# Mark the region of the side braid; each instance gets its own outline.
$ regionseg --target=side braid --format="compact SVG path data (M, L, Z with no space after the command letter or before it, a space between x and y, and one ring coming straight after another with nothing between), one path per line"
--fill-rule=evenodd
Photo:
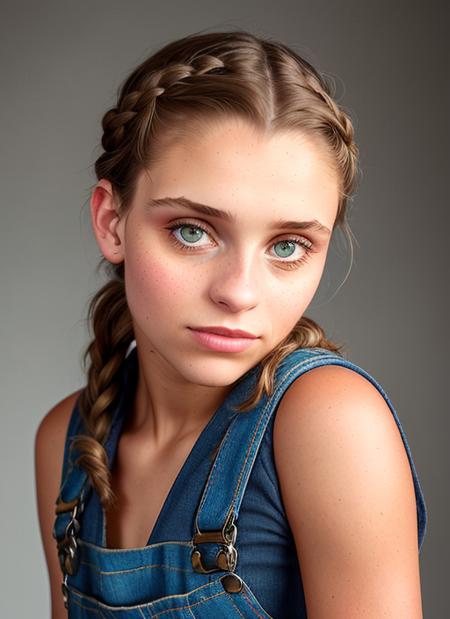
M85 365L88 355L91 361L87 376L87 385L80 395L78 406L85 425L85 433L74 437L71 448L81 453L75 463L86 471L104 506L114 502L115 498L110 486L110 470L104 445L111 423L112 412L119 397L119 383L118 376L124 361L127 349L133 338L132 323L125 296L123 279L119 276L109 282L94 295L89 306L89 312L95 335L84 353ZM121 270L119 265L118 274Z

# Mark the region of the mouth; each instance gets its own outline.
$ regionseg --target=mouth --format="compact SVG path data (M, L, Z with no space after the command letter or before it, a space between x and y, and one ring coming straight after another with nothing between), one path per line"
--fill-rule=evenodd
M192 330L202 332L211 333L223 336L230 338L257 339L259 337L249 332L244 331L240 329L230 329L225 327L217 326L209 326L207 327L188 327Z
M251 335L251 337L244 337L236 335L236 331L234 331L235 335L230 336L216 333L202 329L189 328L196 342L203 347L217 352L234 353L242 352L254 344L259 339L257 336Z

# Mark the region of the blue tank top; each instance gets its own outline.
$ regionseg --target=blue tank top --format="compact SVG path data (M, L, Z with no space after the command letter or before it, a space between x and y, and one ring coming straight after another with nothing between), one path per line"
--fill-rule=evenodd
M334 364L352 369L368 379L385 398L401 434L412 472L416 501L419 553L426 532L427 509L408 443L394 407L378 382L365 370L336 353L320 348L304 348L290 353L276 368L273 393L269 398L264 393L257 405L247 412L238 412L233 408L247 398L257 381L261 364L256 365L241 377L204 428L178 474L167 496L146 546L132 549L111 549L106 547L104 510L84 471L75 464L77 453L69 450L72 437L83 432L83 424L77 402L73 409L66 437L60 493L58 497L53 534L57 542L63 577L63 591L70 618L100 617L131 619L147 617L215 619L226 617L303 619L307 617L301 574L294 540L283 505L273 457L272 432L277 407L288 386L304 372L321 365ZM112 413L112 422L105 444L109 466L113 464L124 416L134 396L138 374L138 358L133 340L121 369L119 400Z

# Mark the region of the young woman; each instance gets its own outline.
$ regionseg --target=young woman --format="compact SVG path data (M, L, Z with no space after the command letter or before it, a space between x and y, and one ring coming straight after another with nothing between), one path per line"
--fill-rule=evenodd
M357 152L351 119L333 99L328 81L285 44L240 32L197 33L166 45L134 70L122 86L117 103L103 118L103 152L95 164L97 180L90 199L93 229L110 279L92 299L89 312L94 336L84 355L89 361L86 386L58 403L44 418L36 434L36 478L40 524L51 583L52 617L140 618L144 617L364 619L417 619L422 616L419 553L426 528L426 507L410 449L394 407L378 382L327 339L320 326L304 315L320 283L333 230L346 227L346 205L356 182Z

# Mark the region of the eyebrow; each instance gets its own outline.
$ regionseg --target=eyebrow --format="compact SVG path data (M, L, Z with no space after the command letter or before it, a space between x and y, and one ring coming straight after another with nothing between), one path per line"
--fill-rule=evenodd
M237 217L229 211L220 210L211 206L192 201L182 195L178 197L166 197L151 199L145 203L145 207L151 209L159 207L181 207L193 210L201 214L220 219L229 222L235 222ZM324 235L331 235L331 230L316 219L305 221L282 220L280 219L270 223L275 227L292 229L313 230Z

